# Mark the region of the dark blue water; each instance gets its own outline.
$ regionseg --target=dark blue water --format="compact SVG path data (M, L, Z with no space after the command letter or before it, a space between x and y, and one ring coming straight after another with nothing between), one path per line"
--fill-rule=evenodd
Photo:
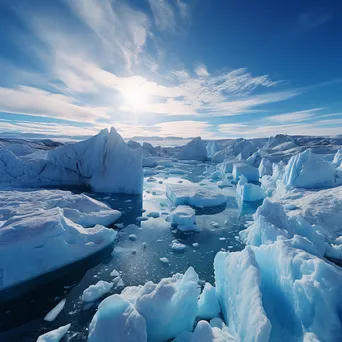
M0 341L35 341L39 335L65 324L72 323L70 331L62 341L86 341L88 326L99 302L84 306L80 298L85 289L99 280L111 281L110 273L114 269L119 271L126 286L143 284L150 280L156 282L177 272L183 273L189 266L193 266L201 279L214 284L213 261L216 253L221 250L230 251L242 250L243 246L238 238L238 233L250 219L256 208L250 206L240 207L235 199L235 187L228 187L221 189L228 197L227 204L219 207L196 209L196 222L200 229L199 233L185 234L171 228L170 224L166 219L172 208L172 203L165 197L165 188L167 184L188 184L199 183L203 186L214 189L218 189L216 182L203 176L208 165L197 164L174 163L173 167L185 171L184 175L168 174L169 167L161 171L151 179L145 177L143 196L85 193L90 196L106 203L122 212L122 217L111 227L119 231L115 244L97 255L24 285L1 297L0 326ZM66 298L66 306L54 322L46 322L42 319L62 298ZM174 252L171 248L172 241L176 239L187 246L183 252ZM141 216L147 217L150 212L158 212L161 217L141 221L136 219ZM8 300L11 295L18 295L19 291L28 292L14 299ZM160 257L167 257L170 264L162 264ZM131 233L137 236L136 241L131 241L128 237ZM113 289L109 294L120 293L122 289ZM77 193L85 189L71 189ZM192 243L198 243L198 248L193 248Z

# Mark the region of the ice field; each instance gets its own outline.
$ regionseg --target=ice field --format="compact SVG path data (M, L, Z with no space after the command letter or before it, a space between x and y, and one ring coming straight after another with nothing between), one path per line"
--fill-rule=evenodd
M117 341L217 341L340 341L342 337L342 301L339 296L342 283L342 228L341 224L342 192L341 138L317 138L278 136L266 139L207 141L198 138L181 147L159 147L130 141L126 144L113 128L83 142L50 147L43 143L20 140L3 140L0 152L0 301L0 341L89 341L94 342Z

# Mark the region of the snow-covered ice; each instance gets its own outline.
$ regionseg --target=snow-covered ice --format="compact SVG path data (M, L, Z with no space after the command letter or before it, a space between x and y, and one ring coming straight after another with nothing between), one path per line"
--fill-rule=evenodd
M167 197L176 205L190 205L196 207L202 206L204 207L217 206L226 203L226 196L221 193L213 191L197 185L192 186L188 185L172 185L167 185L166 191Z
M196 225L195 214L196 214L194 209L189 206L181 205L180 205L170 213L171 221L172 225L175 225L181 231L197 231L199 230L197 226Z

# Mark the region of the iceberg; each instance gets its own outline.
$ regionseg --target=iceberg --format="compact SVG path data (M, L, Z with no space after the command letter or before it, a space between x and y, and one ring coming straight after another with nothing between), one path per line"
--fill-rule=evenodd
M121 296L116 294L112 295L113 296L108 297L101 302L96 313L93 318L90 324L89 329L88 342L104 342L108 341L115 342L147 342L146 321L136 310L132 304Z
M216 163L221 163L226 159L236 159L237 156L240 155L240 158L244 160L248 159L256 150L256 149L251 143L251 142L245 139L237 139L235 140L231 140L226 147L215 153L212 158L212 161Z
M0 186L5 187L37 187L67 185L85 185L98 192L106 192L136 194L141 194L143 183L142 148L133 149L129 148L115 129L111 128L110 133L106 128L97 135L79 143L69 143L52 150L34 153L20 157L16 156L9 150L5 148L0 148Z
M197 137L184 146L181 147L177 155L177 158L181 160L190 160L205 161L207 158L207 153L206 144L202 141L200 137Z
M110 245L116 237L116 232L103 226L114 222L122 215L117 211L100 202L83 195L75 195L68 191L56 190L37 190L31 191L25 190L19 191L0 191L0 200L2 204L0 210L1 223L0 230L0 268L1 272L0 290L34 278L87 257ZM97 221L101 223L94 225Z
M226 203L226 196L220 193L212 191L208 189L195 185L193 186L189 185L167 185L166 190L166 194L168 198L172 201L174 205L188 205L196 207L203 207L218 206Z
M264 190L259 186L254 184L248 183L246 177L242 174L238 183L237 184L236 190L238 195L244 203L245 202L250 202L263 200L266 196Z
M237 163L233 164L233 172L232 170L233 177L236 181L237 180L239 179L241 175L244 175L248 181L255 181L255 182L259 180L259 172L257 168L251 165L243 163Z
M189 206L182 205L178 205L176 209L172 211L170 215L171 219L171 224L177 226L177 229L184 232L185 231L197 231L199 230L196 225L195 214L195 210Z
M336 168L333 164L323 159L318 155L313 153L311 149L307 149L307 150L292 157L287 164L282 180L283 184L288 188L290 187L301 188L324 188L333 187L342 184L342 179L338 179Z
M341 270L307 251L308 240L295 235L291 240L279 240L274 243L253 248L261 277L261 287L263 295L264 308L272 324L271 340L304 340L310 336L312 341L338 341L342 339L341 310L342 303L339 295L342 278Z
M157 284L148 281L144 286L135 286L127 287L122 291L121 296L126 300L133 304L136 311L145 319L148 339L149 342L156 342L165 341L174 338L184 331L192 332L194 323L198 312L198 297L200 294L200 289L198 285L198 275L191 266L183 275L178 273L169 278L164 278Z
M272 149L283 150L293 148L297 146L295 139L288 135L279 134L274 137L270 137L268 141L264 146L264 149Z

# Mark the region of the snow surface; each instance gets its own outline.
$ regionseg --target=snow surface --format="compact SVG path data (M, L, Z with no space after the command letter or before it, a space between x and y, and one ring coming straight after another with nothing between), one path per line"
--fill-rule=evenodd
M177 158L181 160L190 160L205 161L207 158L207 150L206 145L202 140L200 137L198 137L189 142L187 145L181 147L177 155Z
M53 330L38 337L37 342L59 342L64 336L70 328L71 324L67 324L67 325L59 327L58 329Z
M311 224L315 224L321 226L334 238L336 238L342 234L342 186L316 191L309 191L307 190L301 193L296 192L294 193L289 192L286 196L278 200L284 204L291 203L296 209L287 213L290 215L300 215Z
M168 198L172 201L174 205L188 205L196 207L206 207L222 205L226 202L226 196L218 192L213 191L197 185L192 186L188 185L175 185L167 185L166 190L166 194Z
M181 231L197 231L199 230L196 225L195 214L196 214L194 209L188 206L182 205L176 207L176 209L172 211L170 215L171 219L171 224L177 226L177 228Z
M263 200L266 196L264 190L259 186L254 184L248 183L246 177L242 174L238 183L237 184L236 190L238 195L244 203L245 202L250 202Z
M106 129L102 130L99 134L84 141L76 143L70 143L48 151L41 151L23 156L17 156L11 151L5 147L0 149L0 186L5 187L36 187L66 185L86 185L91 187L94 191L103 192L142 194L143 179L142 158L142 148L132 149L127 146L115 129L111 128L110 132Z
M101 280L94 285L90 285L87 289L85 289L82 295L82 300L85 302L92 302L97 300L102 297L109 292L112 288L114 284L111 282L107 282L102 280Z
M113 210L103 203L99 202L84 195L75 195L68 191L54 190L17 190L15 191L0 191L0 200L2 204L0 210L0 269L2 275L0 285L1 290L54 270L84 258L110 245L116 237L116 232L103 226L110 224L120 217L120 212ZM101 223L95 225L95 221Z

